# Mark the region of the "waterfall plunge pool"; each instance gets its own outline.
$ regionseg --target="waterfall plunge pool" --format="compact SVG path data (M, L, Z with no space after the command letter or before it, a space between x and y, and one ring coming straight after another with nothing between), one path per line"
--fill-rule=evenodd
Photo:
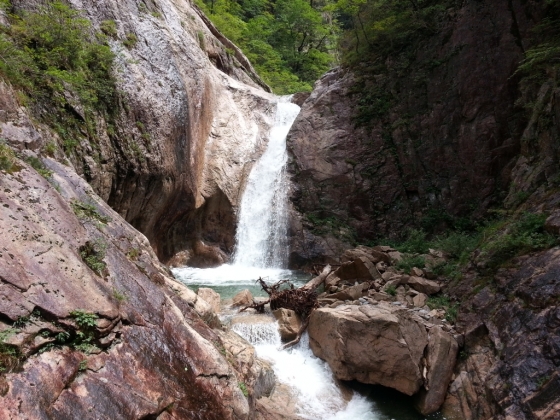
M307 334L303 336L301 342L292 349L281 350L281 341L275 319L270 314L271 322L254 324L237 322L233 325L232 329L253 345L259 357L271 363L279 382L287 385L298 399L297 412L302 418L312 420L443 420L442 415L421 416L413 407L412 398L387 388L356 383L345 383L346 393L340 388L327 364L313 355L309 345ZM204 269L189 267L172 268L172 272L177 279L196 291L199 287L209 287L221 294L222 301L227 300L243 289L248 289L256 296L267 296L255 282L261 276L268 284L288 278L295 286L301 286L309 280L310 276L304 273L290 270L241 266L236 264L226 264L216 268ZM227 321L232 316L231 312L220 315L222 320ZM352 396L348 399L348 391L352 391Z
M267 297L266 293L261 289L256 280L260 277L269 284L274 283L280 280L287 279L297 287L301 286L311 279L311 276L303 272L284 269L268 268L261 268L246 266L235 264L225 264L218 267L205 269L186 267L173 268L172 271L176 278L196 291L201 287L210 287L220 294L222 300L230 299L241 290L248 289L254 297Z
M287 258L287 192L289 188L285 167L287 159L286 136L299 111L299 106L290 103L290 97L278 98L275 120L266 149L251 171L242 197L236 234L236 246L233 263L210 269L201 269L189 267L175 268L172 271L176 278L195 290L201 287L210 287L221 295L222 300L229 299L242 289L249 289L255 297L266 296L255 281L260 277L270 284L287 278L297 287L307 282L311 277L301 273L274 267L285 267ZM278 381L288 386L297 399L296 411L303 419L322 420L419 420L424 418L415 411L411 399L403 395L386 390L378 392L369 385L355 391L348 389L344 392L337 382L327 364L313 355L308 343L308 337L304 336L299 344L288 350L281 350L281 342L276 322L270 314L270 322L256 324L236 322L232 329L253 345L258 356L271 362ZM235 309L221 315L223 322L231 317ZM429 416L430 420L441 418L436 416Z

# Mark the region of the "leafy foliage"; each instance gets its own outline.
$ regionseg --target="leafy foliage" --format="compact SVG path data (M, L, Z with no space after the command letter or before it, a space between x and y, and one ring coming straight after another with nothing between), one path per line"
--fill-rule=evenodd
M459 305L451 302L449 298L445 295L441 295L437 296L432 296L428 298L426 305L431 309L443 309L446 311L445 318L449 323L455 323L458 315L458 309Z
M393 285L387 286L386 293L392 296L396 296L397 292L396 287Z
M71 312L70 314L75 320L79 327L83 328L88 329L92 328L96 326L96 321L98 318L97 314L87 312L83 310L78 309Z
M421 254L427 253L429 249L429 243L426 237L426 233L424 231L417 229L412 229L408 231L407 239L400 243L392 244L397 250L404 253L408 253L412 254L416 253Z
M239 382L238 384L240 389L245 397L248 397L249 395L247 387L245 383L243 382Z
M535 41L535 46L526 50L524 59L520 64L516 72L523 74L522 86L526 86L534 82L539 83L546 79L549 75L560 67L560 4L554 0L546 0L543 15L545 16L542 20L533 30L533 37Z
M45 122L55 129L63 139L67 152L77 144L75 138L86 133L88 137L93 138L95 131L93 121L94 113L111 114L114 108L116 92L112 69L114 55L106 43L105 35L101 34L92 37L91 23L61 1L51 1L32 12L23 11L8 15L10 26L0 26L0 75L25 93L36 114Z
M15 164L16 158L14 151L7 145L3 139L0 139L0 170L3 170L9 172L13 169Z
M330 67L334 57L332 53L336 46L338 27L331 10L322 2L310 2L303 0L242 0L238 2L229 0L199 0L198 4L213 22L226 36L240 47L251 61L260 75L273 89L276 93L285 94L300 91L310 91L313 83Z
M413 267L422 268L426 266L426 259L422 256L406 256L396 264L396 269L403 270L406 274L410 274Z
M484 233L485 239L481 247L482 251L481 258L485 259L490 268L496 268L512 258L530 252L549 248L558 243L558 238L545 231L544 227L544 223L547 218L545 214L529 213L524 213L518 219L504 223L495 224L488 227Z
M91 203L87 203L82 201L76 200L72 200L70 204L74 212L78 218L88 220L96 220L102 223L106 224L111 221L111 218L107 216L101 214L95 205Z
M438 30L447 7L446 2L438 0L339 0L335 5L346 33L341 37L341 48L344 52L344 61L348 64L356 64L362 62L379 62L391 53L400 52L405 48L414 44L417 38L424 34L433 34Z
M102 239L98 239L95 241L87 241L86 244L80 247L80 255L85 263L98 275L102 276L106 268L106 264L103 260L106 254L107 245Z

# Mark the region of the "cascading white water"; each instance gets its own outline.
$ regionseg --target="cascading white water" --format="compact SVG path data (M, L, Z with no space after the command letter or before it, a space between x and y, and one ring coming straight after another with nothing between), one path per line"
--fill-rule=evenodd
M286 137L293 122L299 113L300 107L290 102L290 97L282 97L278 100L274 126L271 130L268 144L264 153L254 166L250 174L241 202L236 238L236 249L234 257L234 265L264 268L282 268L286 265L287 251L287 223L286 204L288 187L286 178L285 167L287 159L286 144Z
M332 374L326 363L315 357L309 348L307 333L303 336L301 341L293 349L281 351L281 340L276 322L251 324L237 323L231 328L254 346L258 356L271 362L278 380L282 383L288 385L298 400L298 415L305 419L338 420L380 420L380 416L372 409L371 403L361 396L354 394L348 402L333 379Z
M270 282L289 277L297 286L304 283L295 273L284 269L287 257L287 185L285 166L287 160L286 139L289 130L299 111L299 106L289 103L289 97L279 98L274 126L271 130L268 146L262 156L255 164L251 172L241 201L236 239L236 248L233 265L226 264L212 269L200 269L189 267L173 268L173 274L187 285L209 286L222 293L222 299L231 296L242 288L255 287L255 279L262 276ZM276 322L253 324L235 323L232 329L253 344L259 356L271 362L279 382L288 385L297 399L297 409L301 418L319 420L384 420L389 419L380 414L373 403L355 392L348 402L337 385L327 364L314 356L309 347L307 334L303 336L300 343L289 350L283 350Z

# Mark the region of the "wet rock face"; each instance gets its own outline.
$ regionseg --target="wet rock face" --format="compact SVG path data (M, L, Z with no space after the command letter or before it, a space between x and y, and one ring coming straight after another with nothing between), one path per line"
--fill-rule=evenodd
M334 69L318 81L310 97L306 100L289 136L290 172L295 185L291 194L293 208L291 227L291 265L300 267L313 263L332 263L354 238L363 242L401 232L404 227L419 223L433 209L453 215L481 214L492 201L496 188L507 186L518 152L525 119L514 107L517 78L511 77L523 55L522 45L527 46L529 28L540 19L538 6L535 2L485 3L468 0L452 11L438 33L425 39L410 60L402 77L392 56L386 60L387 73L373 76L363 87L360 77L344 69ZM393 98L390 111L359 126L355 121L360 109L360 90L379 86ZM428 62L440 64L426 68Z
M492 283L473 295L474 283L481 280L473 276L468 277L451 289L451 293L463 298L458 324L466 333L462 360L455 369L455 379L450 386L444 407L444 413L457 413L467 420L486 419L491 417L521 420L537 418L542 419L560 418L560 400L558 370L560 363L560 311L558 303L560 295L560 249L554 248L547 251L516 259L509 268L499 270Z
M134 229L96 195L88 184L68 167L47 159L47 166L52 171L51 184L23 162L18 162L19 170L0 176L0 332L12 328L4 340L15 352L15 356L6 362L4 353L0 361L7 370L0 374L0 418L57 419L91 418L93 411L96 418L144 419L167 415L176 418L240 419L250 417L250 405L238 386L237 373L219 350L221 339L201 319L214 315L211 308L193 292L174 281L157 259L145 237ZM86 243L95 244L95 252L84 253Z
M415 313L383 302L372 305L340 305L335 307L318 309L312 313L309 326L310 346L316 356L322 358L328 363L337 379L346 380L356 380L363 383L383 385L415 397L418 410L426 415L436 412L444 402L455 364L458 350L458 345L454 337L440 326L425 322Z
M253 161L262 152L275 109L272 96L262 88L263 84L242 54L214 29L192 4L185 0L159 0L141 3L134 0L113 1L105 0L95 2L74 0L70 4L82 12L98 30L103 21L112 20L116 23L117 36L108 40L115 54L115 74L122 99L113 122L105 121L100 115L96 123L97 136L93 144L82 138L70 158L77 172L91 184L95 191L131 224L146 235L161 260L166 261L182 250L192 250L198 240L227 254L232 250L235 232L235 215L241 191ZM16 101L3 100L7 108L0 120L3 137L18 148L38 148L53 139L38 126L22 117ZM219 264L216 259L198 258L196 251L190 253L192 265L207 266ZM32 0L13 1L14 6L21 9L32 8L39 2ZM131 48L125 47L122 43L132 33L138 40Z

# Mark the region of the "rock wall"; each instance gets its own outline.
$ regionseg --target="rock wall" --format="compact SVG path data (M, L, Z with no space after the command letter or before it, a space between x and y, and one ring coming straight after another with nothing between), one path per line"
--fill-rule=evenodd
M560 363L559 321L560 309L557 301L560 295L559 262L560 251L557 247L550 250L518 258L512 261L508 268L503 268L491 279L480 276L471 271L465 279L449 288L449 294L462 297L462 303L459 313L458 328L465 332L465 345L459 362L455 368L455 378L450 386L443 410L450 418L471 419L484 419L492 417L499 419L551 419L560 417L560 380L558 376L558 367Z
M524 111L514 104L520 95L518 88L519 75L514 74L525 50L530 46L530 28L543 18L543 2L517 1L494 3L465 0L450 9L436 34L422 39L408 58L388 56L384 72L369 75L366 69L334 69L318 81L312 94L305 102L289 136L290 172L295 185L291 198L294 207L291 236L293 266L332 261L351 241L365 242L402 233L405 227L421 225L435 215L478 217L504 194L511 182L526 185L523 174L535 172L534 180L551 170L556 159L557 141L551 132L541 149L548 159L542 165L523 134L528 122ZM368 121L357 121L364 107L365 94L377 89L385 94L377 100L391 102L387 112ZM431 228L445 228L445 219L440 217ZM546 103L551 100L552 84L547 85ZM521 163L519 154L522 149L527 152Z
M117 36L108 40L116 56L115 74L120 95L120 103L115 121L108 122L100 116L96 124L97 135L95 139L82 138L68 158L78 173L90 183L96 192L128 221L147 236L160 259L166 262L180 251L190 251L183 254L183 262L198 259L194 248L205 249L204 245L212 247L214 258L198 258L201 265L214 263L232 250L235 227L235 214L244 181L253 162L261 153L274 113L274 98L238 49L221 36L196 7L186 0L159 0L140 2L134 0L93 2L76 0L69 2L92 22L97 30L103 21L112 20L116 23ZM39 148L52 139L42 136L36 123L28 123L27 127L19 128L3 114L2 136L17 148ZM14 8L33 8L40 2L29 0L14 0ZM138 41L128 48L122 43L133 34ZM5 110L12 116L22 112L16 106ZM65 159L59 151L56 157Z
M159 263L146 238L126 222L94 193L91 187L70 168L47 158L45 162L52 174L48 181L22 161L17 161L11 173L0 172L0 229L3 235L0 250L0 419L63 419L94 418L161 419L248 419L254 406L252 384L257 385L260 372L254 359L248 360L243 372L234 370L221 350L224 345L220 337L207 324L216 325L217 320L209 305L190 290L172 278L166 268ZM239 388L239 381L247 381L248 399Z

